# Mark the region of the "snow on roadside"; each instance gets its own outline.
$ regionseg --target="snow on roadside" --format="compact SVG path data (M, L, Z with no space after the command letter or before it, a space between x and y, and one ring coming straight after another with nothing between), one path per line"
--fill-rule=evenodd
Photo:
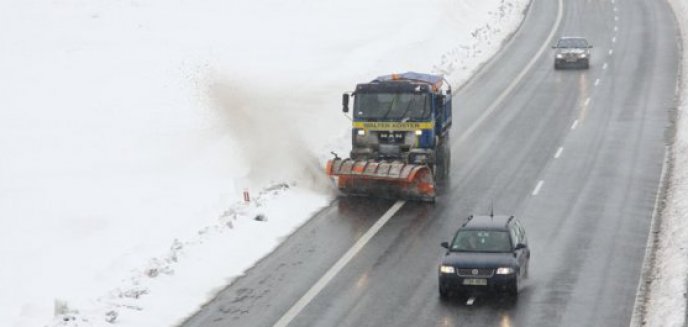
M502 42L521 22L528 0L347 1L325 2L316 0L243 2L211 1L35 1L0 2L0 29L13 33L0 33L0 174L0 298L0 326L43 326L54 317L53 326L103 326L113 322L122 326L169 326L192 313L219 289L238 276L333 198L330 186L322 175L322 164L332 150L347 153L350 125L339 110L340 93L377 75L410 70L444 73L457 87L499 48ZM253 200L248 206L240 200L243 189L250 188Z
M676 134L671 151L671 161L672 173L657 236L654 264L650 273L650 282L642 326L685 326L687 310L686 304L688 285L688 279L686 273L688 269L688 196L688 150L688 93L688 78L684 75L688 70L688 9L688 2L684 0L669 0L673 8L682 34L682 73L680 87L680 101L677 109Z

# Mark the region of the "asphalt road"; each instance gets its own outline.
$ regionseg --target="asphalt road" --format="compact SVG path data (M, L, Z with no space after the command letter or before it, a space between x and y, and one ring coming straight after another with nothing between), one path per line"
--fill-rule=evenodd
M678 66L678 33L673 14L665 1L631 0L533 0L528 16L514 38L469 83L455 93L451 181L436 204L406 203L290 322L292 326L629 326L665 153L666 135L675 101ZM316 215L275 251L227 288L182 326L270 326L276 323L394 203L390 201L351 198L339 200ZM526 227L532 251L529 277L516 303L480 296L471 306L460 300L441 302L437 292L437 264L443 252L438 243L448 239L469 214L487 214L493 201L496 214L516 214ZM586 35L594 46L590 70L555 71L548 36L553 35Z

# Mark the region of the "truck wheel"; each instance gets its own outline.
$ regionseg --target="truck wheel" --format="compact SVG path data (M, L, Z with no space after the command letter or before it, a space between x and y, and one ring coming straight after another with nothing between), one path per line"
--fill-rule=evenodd
M438 182L446 181L449 175L450 160L450 156L449 137L444 135L444 137L435 139L438 145L436 148L436 155L434 167L435 175Z

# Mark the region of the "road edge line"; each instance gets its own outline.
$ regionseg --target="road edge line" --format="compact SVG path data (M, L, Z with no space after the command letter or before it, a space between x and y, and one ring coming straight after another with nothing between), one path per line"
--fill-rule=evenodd
M402 200L394 203L363 236L361 236L347 252L331 267L325 273L297 302L293 304L290 308L273 326L278 327L286 327L327 285L353 258L381 229L401 208L407 202Z
M558 0L558 5L557 16L553 27L545 41L537 52L515 78L507 87L480 116L458 139L456 143L460 144L477 129L477 128L504 100L515 88L522 80L540 58L551 43L554 36L557 32L561 24L563 17L563 0Z
M660 180L657 189L650 225L640 276L636 290L636 295L634 301L633 310L631 316L630 327L639 327L643 325L643 321L645 317L645 311L640 307L644 307L649 293L649 277L653 269L656 250L657 250L656 241L656 237L659 232L659 228L658 217L660 217L660 200L666 192L665 186L667 185L667 167L669 162L671 150L669 146L665 146L665 151L664 158L660 175Z

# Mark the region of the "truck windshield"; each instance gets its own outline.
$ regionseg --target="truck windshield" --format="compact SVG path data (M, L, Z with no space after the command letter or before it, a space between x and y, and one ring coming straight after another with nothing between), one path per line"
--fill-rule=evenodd
M405 93L360 93L355 96L354 113L354 117L361 120L376 121L421 121L430 119L431 110L430 100L427 94Z

